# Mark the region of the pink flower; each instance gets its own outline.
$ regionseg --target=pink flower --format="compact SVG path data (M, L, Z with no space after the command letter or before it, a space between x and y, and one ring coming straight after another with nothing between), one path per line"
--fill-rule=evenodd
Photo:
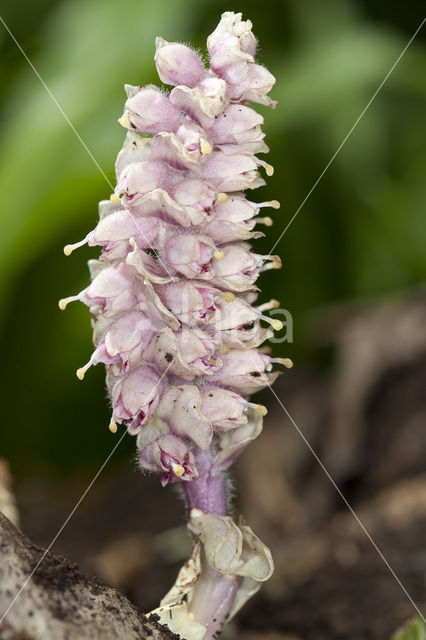
M244 105L238 104L230 104L226 110L220 115L216 119L213 125L209 130L209 134L215 145L244 145L244 149L248 150L251 148L254 153L264 150L263 139L265 135L260 128L264 120L262 116L252 109ZM247 147L249 143L253 147Z
M219 191L228 192L243 190L248 188L253 189L264 185L265 181L261 177L258 171L258 164L252 155L248 154L237 154L229 155L222 151L214 151L205 161L201 169L203 177L214 184Z
M216 386L208 386L202 388L201 393L202 402L201 406L203 414L209 419L215 431L221 432L236 428L247 423L247 417L245 413L247 406L247 401L240 395L232 391Z
M157 160L141 160L143 161L130 163L119 176L117 189L123 196L122 200L123 204L133 206L139 198L152 191L159 188L166 189L169 183L169 174L166 166L161 162Z
M167 260L172 266L177 271L190 279L210 279L214 276L210 263L217 252L216 246L211 238L207 236L203 236L176 234L168 237L165 242L164 250Z
M168 425L171 431L179 436L191 439L200 449L204 450L208 448L212 439L214 426L204 409L204 405L201 393L197 386L188 384L168 387L163 394L157 409L157 416Z
M207 129L214 124L215 117L223 112L227 104L227 96L228 88L226 82L220 78L208 77L203 80L196 86L192 88L185 86L178 86L173 89L170 95L170 99L171 103L186 113L191 118L203 127Z
M163 390L166 384L162 378L149 366L142 365L132 371L128 374L117 378L109 373L108 386L112 398L113 408L113 418L115 422L122 423L127 426L129 433L136 435L154 414Z
M267 316L263 316L259 311L240 298L236 298L231 302L226 302L222 300L217 303L218 311L214 324L214 328L218 333L216 338L229 348L244 348L257 346L274 335L271 330L262 328L260 324L260 318L274 324L277 329L281 328L279 322L271 321Z
M219 50L224 47L228 48L233 46L253 57L255 56L257 44L256 39L251 30L252 26L251 20L242 21L242 13L224 12L217 27L209 36L207 40L207 47L210 55L214 55ZM236 39L239 44L234 44ZM228 45L231 40L233 45Z
M73 245L67 245L64 249L65 254L69 256L74 249L87 243L90 246L102 246L102 257L111 262L118 260L125 260L130 249L131 251L130 238L134 238L140 248L151 248L153 241L154 243L158 232L158 220L152 217L136 218L126 209L119 209L102 218L95 229L87 235L84 240Z
M159 37L156 40L156 48L155 61L160 80L166 84L173 85L185 85L189 87L194 87L204 74L204 66L198 55L188 46L177 43L170 43Z
M268 373L272 369L271 358L254 349L246 350L235 349L222 356L223 364L222 368L212 376L212 381L224 386L230 387L236 389L245 395L249 395L273 383L280 372Z
M196 209L208 216L212 213L217 202L217 193L207 182L197 179L185 179L175 185L173 191L173 196L178 204L186 208ZM207 218L203 217L202 222Z
M215 277L213 283L230 289L236 291L245 291L254 288L252 285L256 281L264 261L262 256L253 253L244 247L236 244L231 244L224 247L224 257L219 261L215 261L213 266Z
M267 95L275 83L275 78L266 68L260 65L254 64L248 68L247 76L240 82L234 85L230 92L231 97L233 101L245 101L258 103L274 108L276 105L276 101L270 99Z
M150 134L155 134L165 131L177 131L182 120L181 112L175 106L171 104L169 98L156 87L152 85L140 88L127 85L128 98L125 104L125 110L120 122L138 131Z
M123 315L109 325L101 340L88 363L77 371L78 378L82 379L87 369L91 366L102 362L107 365L117 364L117 375L127 372L129 368L138 364L141 360L144 352L158 329L158 324L150 317L142 311L135 309Z
M222 298L223 293L218 289L212 287L206 283L183 280L174 284L157 287L157 291L160 298L179 320L181 322L190 326L202 326L214 321L217 310L216 301Z
M94 314L102 314L106 317L111 317L115 315L126 311L132 308L139 302L141 294L140 288L135 280L136 272L132 267L120 262L108 266L99 262L93 266L94 275L92 283L78 295L69 297L59 301L59 305L61 309L65 309L69 302L79 300L91 308Z
M163 472L161 482L163 487L167 485L169 481L174 482L178 480L187 481L192 480L199 476L195 466L194 457L192 453L181 439L174 435L162 435L155 440L146 444L144 447L140 449L139 461L141 468L151 471Z
M154 363L159 370L168 371L186 380L191 380L200 375L211 375L222 366L222 361L216 353L216 343L210 335L196 328L186 328L179 332L174 332L168 327L159 331L146 349L143 357L148 361Z

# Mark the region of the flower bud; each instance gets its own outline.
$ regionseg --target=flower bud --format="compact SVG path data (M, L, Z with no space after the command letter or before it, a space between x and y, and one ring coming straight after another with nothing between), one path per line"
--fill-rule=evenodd
M185 45L177 43L170 43L159 37L156 40L156 48L155 61L158 73L162 82L173 86L180 85L184 85L188 87L194 87L200 80L205 73L204 66L199 56L189 47Z

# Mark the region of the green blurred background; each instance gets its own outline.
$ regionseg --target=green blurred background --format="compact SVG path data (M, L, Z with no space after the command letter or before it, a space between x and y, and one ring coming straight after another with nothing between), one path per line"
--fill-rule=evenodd
M191 42L201 49L223 10L243 11L244 17L251 19L260 42L260 59L278 78L272 96L280 102L275 112L262 109L275 174L253 199L280 199L282 206L266 239L258 242L259 249L268 252L422 20L421 3L339 0L270 0L237 2L182 0L23 0L2 3L2 16L111 182L115 157L124 136L118 122L124 100L123 85L157 82L153 60L155 36ZM2 430L0 455L8 458L17 481L44 473L66 476L95 472L117 440L108 430L109 410L105 399L103 367L98 366L80 383L73 372L87 361L92 348L88 310L82 305L72 305L62 314L56 300L79 291L88 283L87 261L97 250L83 248L67 259L61 250L66 243L80 240L97 221L97 202L109 196L110 187L11 38L0 23L0 178L1 208L0 263ZM276 249L283 259L284 268L263 278L264 297L276 297L294 316L294 345L275 345L274 352L293 357L297 366L326 366L327 357L310 341L306 322L315 308L350 299L377 299L425 281L426 271L424 206L426 159L426 98L424 33L420 33ZM126 437L110 464L111 469L134 456L134 440Z

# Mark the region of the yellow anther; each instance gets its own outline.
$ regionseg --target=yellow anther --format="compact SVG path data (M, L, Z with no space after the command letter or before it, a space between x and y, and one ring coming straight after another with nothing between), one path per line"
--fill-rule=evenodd
M185 472L185 470L183 466L179 464L175 464L177 465L173 465L173 471L176 476L181 477Z
M109 425L109 429L112 433L116 433L118 428L116 422L112 419Z
M274 169L272 165L266 164L265 165L265 169L267 176L271 177L274 173Z
M283 328L283 324L280 320L276 319L274 319L271 321L271 325L274 330L278 331L282 329Z
M226 193L220 192L217 196L217 200L222 203L227 201L228 197Z
M279 201L277 200L273 200L269 203L271 207L275 209L279 209L280 207L281 206Z
M266 217L257 218L256 221L263 224L268 227L269 227L273 225L273 221L271 217L268 216Z
M73 250L73 245L69 245L71 244L67 245L66 245L63 250L66 257L67 256L71 255L71 254Z
M117 194L113 193L110 197L110 201L112 204L116 204L120 202L119 196Z
M78 369L77 368L76 375L79 380L83 380L86 372L86 368L84 367L82 367Z
M126 113L124 113L118 120L119 124L125 128L128 128L130 124L128 117Z
M256 410L261 416L265 416L268 412L267 408L264 406L259 404L259 405L256 406Z
M274 308L279 308L280 304L280 302L279 301L275 299L271 299L269 302L269 308L273 309Z
M287 368L291 368L293 367L293 363L291 359L289 358L283 358L282 360L282 364Z
M231 292L225 292L221 294L222 299L226 302L233 302L235 299L235 294Z
M223 355L226 355L230 350L228 346L224 345L220 345L220 350Z
M67 299L60 299L58 303L60 310L65 310L68 304Z
M216 260L222 260L225 258L225 254L224 252L220 250L216 250L213 255Z
M200 145L201 153L203 154L207 154L211 153L212 149L212 147L208 141L203 138L200 138Z

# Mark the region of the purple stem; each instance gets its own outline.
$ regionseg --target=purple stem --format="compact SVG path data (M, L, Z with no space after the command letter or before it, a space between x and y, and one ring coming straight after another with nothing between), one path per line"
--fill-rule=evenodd
M197 508L201 510L205 513L216 513L222 515L227 515L226 482L226 474L213 468L214 453L210 447L206 450L200 450L195 457L195 463L199 474L199 478L186 483L184 486L189 509Z
M189 609L197 621L206 626L207 630L203 640L210 640L218 637L228 618L241 578L234 576L227 576L213 570L207 563L204 552L202 552L201 561L202 569L200 577L194 588ZM212 447L197 453L195 462L199 473L199 478L184 485L188 505L189 509L199 509L206 513L228 514L226 494L226 485L227 477L225 473L217 470L213 467L214 453Z

